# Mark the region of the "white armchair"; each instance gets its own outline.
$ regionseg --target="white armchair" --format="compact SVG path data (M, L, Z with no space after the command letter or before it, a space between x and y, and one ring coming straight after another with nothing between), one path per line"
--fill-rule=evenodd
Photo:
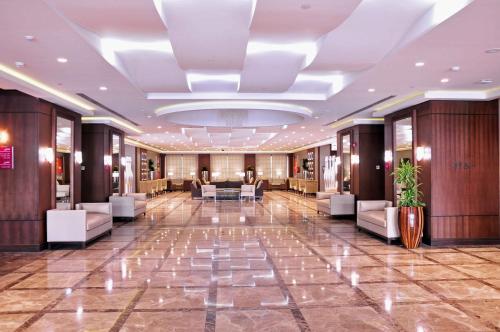
M141 214L146 214L146 210L147 200L146 193L127 193L120 196L109 196L109 202L112 203L112 207L113 217L119 217L134 218Z
M75 243L80 243L83 249L87 242L107 233L111 234L112 230L112 203L81 203L76 205L76 210L47 210L47 240L50 249L52 243L56 242Z
M241 185L240 198L241 199L245 197L247 197L255 199L255 185Z
M392 202L390 201L378 200L380 201L357 201L357 226L359 229L363 229L381 236L385 238L389 244L394 240L400 237L398 222L398 210L396 207L392 207Z
M331 216L340 215L354 215L355 199L354 195L350 194L341 194L334 192L317 192L316 195L316 206L318 213L321 212Z
M201 186L202 192L202 198L204 199L208 197L209 198L214 198L215 201L216 199L216 185L203 185Z

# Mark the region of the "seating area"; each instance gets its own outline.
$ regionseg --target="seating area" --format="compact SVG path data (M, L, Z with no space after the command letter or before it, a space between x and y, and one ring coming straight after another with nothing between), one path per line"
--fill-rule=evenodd
M81 0L2 0L0 8L0 332L147 331L206 332L366 332L500 332L500 0L213 0Z

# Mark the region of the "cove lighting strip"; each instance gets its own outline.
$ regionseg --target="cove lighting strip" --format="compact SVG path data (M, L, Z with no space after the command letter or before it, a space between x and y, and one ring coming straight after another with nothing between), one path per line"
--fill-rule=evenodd
M159 153L166 153L168 152L154 147L150 145L142 143L136 140L131 139L127 137L125 137L124 140L125 144L132 145L138 147L139 147L153 151Z
M352 123L353 124L369 124L373 122L376 123L385 121L384 120L384 118L355 118L351 119L347 119L342 121L336 122L329 126L332 128L338 128L345 125Z
M61 99L74 105L86 111L87 114L92 114L95 109L94 107L84 102L61 91L55 89L38 80L31 77L18 71L4 65L0 63L0 72L7 75L9 78L13 78L29 85L44 91L49 94Z
M133 131L137 133L142 133L142 131L136 127L116 118L107 116L97 116L93 117L82 117L82 121L85 122L89 123L90 122L94 123L111 122L128 129Z

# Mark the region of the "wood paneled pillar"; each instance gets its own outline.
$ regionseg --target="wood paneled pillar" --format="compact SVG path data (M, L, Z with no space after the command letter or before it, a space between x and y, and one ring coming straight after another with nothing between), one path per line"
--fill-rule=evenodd
M210 165L211 163L210 158L210 154L199 154L198 157L198 178L202 179L202 169L203 167L207 168L208 172L208 181L210 181L211 177L211 172Z

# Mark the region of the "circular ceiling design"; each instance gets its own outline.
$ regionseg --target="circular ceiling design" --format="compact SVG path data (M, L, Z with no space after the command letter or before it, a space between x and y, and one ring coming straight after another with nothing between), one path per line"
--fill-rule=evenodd
M170 122L184 125L197 126L230 127L252 127L275 126L287 125L297 123L312 115L311 110L305 107L291 104L267 102L239 101L216 101L212 102L186 103L162 107L154 112L159 116L163 116Z

